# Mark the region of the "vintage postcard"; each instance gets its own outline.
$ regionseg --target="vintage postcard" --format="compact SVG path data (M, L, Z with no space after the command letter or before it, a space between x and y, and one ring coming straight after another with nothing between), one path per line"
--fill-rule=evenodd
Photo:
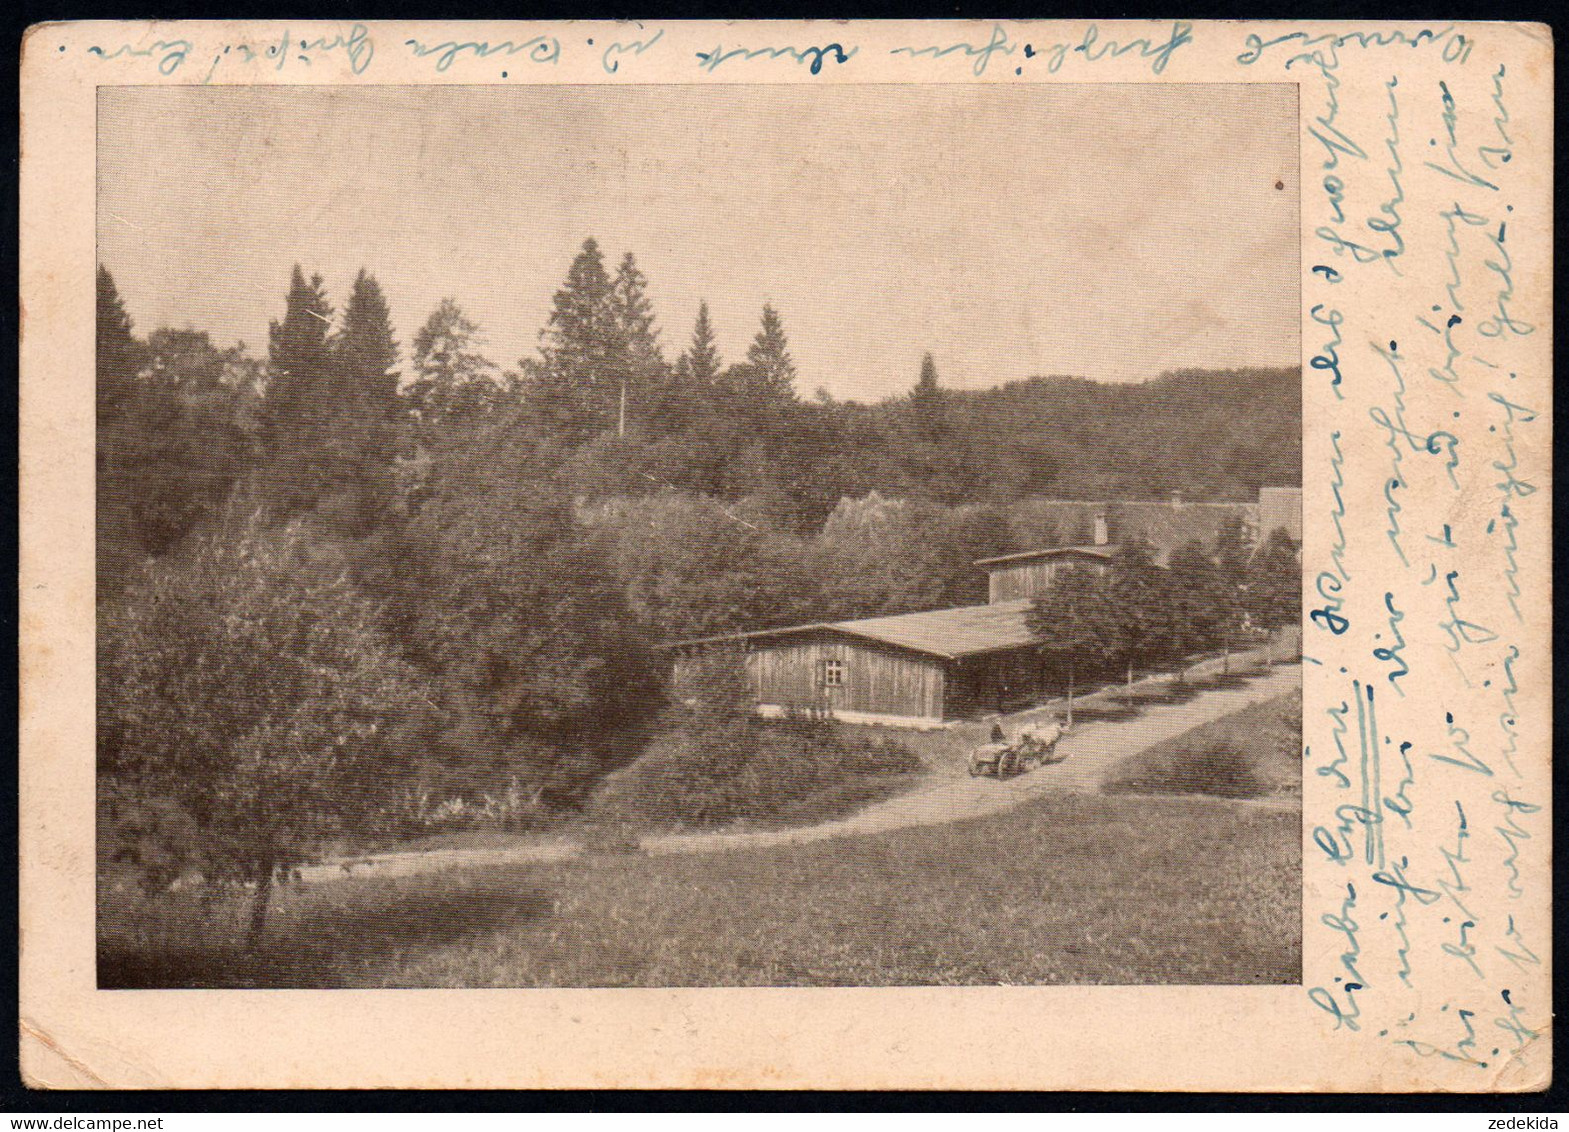
M1531 1092L1550 1080L1552 35L1541 25L1163 22L69 23L33 27L23 47L21 993L24 1074L35 1087L632 1087Z

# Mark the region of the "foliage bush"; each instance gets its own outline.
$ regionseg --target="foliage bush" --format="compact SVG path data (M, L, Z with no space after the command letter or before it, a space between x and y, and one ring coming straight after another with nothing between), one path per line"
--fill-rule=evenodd
M637 762L609 777L591 805L591 813L604 820L626 822L647 828L705 828L741 821L781 822L831 819L891 790L897 778L922 769L920 758L892 739L845 738L836 724L827 721L791 720L772 722L734 717L721 723L700 708L685 707L673 713L668 726Z
M1111 794L1205 794L1229 798L1247 798L1300 791L1302 724L1300 691L1250 706L1153 746L1114 768L1101 788Z
M1119 780L1113 793L1209 794L1229 798L1255 797L1267 791L1267 786L1256 771L1249 754L1233 746L1217 743L1198 748L1183 759L1176 759L1148 769L1146 773Z
M436 462L418 511L386 542L366 571L365 587L384 603L394 637L417 667L428 674L435 717L421 748L426 754L416 786L429 787L438 804L460 797L467 808L504 795L516 784L526 797L555 810L577 807L600 775L632 758L660 704L659 673L617 578L596 539L574 525L570 499L550 478L555 451L538 443L526 419L510 419L477 429L467 445L453 443Z
M494 790L462 788L443 767L423 767L424 775L446 785L409 787L397 795L389 810L389 816L398 833L405 835L421 835L474 830L521 832L548 825L555 817L545 802L541 788L526 789L515 775Z
M274 871L308 858L328 836L380 827L387 798L408 769L397 726L423 694L419 677L392 649L377 626L377 609L349 584L342 560L305 537L299 524L269 529L258 513L233 507L215 532L196 539L181 552L152 562L141 574L120 617L105 618L98 667L98 767L107 823L127 822L123 834L109 838L127 864L141 865L144 881L157 888L191 867L210 880L257 881L255 932L259 932Z

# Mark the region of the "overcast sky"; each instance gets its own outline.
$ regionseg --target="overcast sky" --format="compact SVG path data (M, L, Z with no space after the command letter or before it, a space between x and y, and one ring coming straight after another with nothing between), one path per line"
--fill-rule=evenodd
M598 238L609 264L631 249L646 274L670 359L686 343L699 299L708 299L726 360L741 360L765 300L781 310L805 396L822 385L838 397L873 401L913 385L923 351L933 352L944 384L971 389L1045 373L1140 381L1176 367L1293 364L1298 360L1296 89L1287 85L280 88L106 88L100 92L100 259L113 273L139 332L187 324L265 355L268 319L280 317L292 263L323 274L337 306L360 265L383 283L403 347L443 296L453 296L484 328L492 357L509 368L533 349L555 292L585 235Z

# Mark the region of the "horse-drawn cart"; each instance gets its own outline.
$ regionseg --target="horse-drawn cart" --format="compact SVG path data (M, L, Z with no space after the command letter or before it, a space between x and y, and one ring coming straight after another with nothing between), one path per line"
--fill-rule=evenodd
M995 731L992 741L973 748L969 756L968 767L971 776L991 775L1001 780L1041 765L1048 765L1062 760L1055 753L1063 732L1063 728L1054 726L1044 736L1032 731L1025 731L1012 741L997 738Z

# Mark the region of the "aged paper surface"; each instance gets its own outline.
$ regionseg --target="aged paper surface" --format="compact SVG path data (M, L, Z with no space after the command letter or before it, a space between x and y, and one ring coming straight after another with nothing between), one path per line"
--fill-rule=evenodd
M24 1073L39 1087L613 1087L1519 1091L1545 1088L1550 1067L1550 698L1552 41L1546 27L1505 24L1164 23L325 24L66 24L35 27L24 44L22 133L22 500L21 1019ZM1298 159L1276 179L1300 201L1300 358L1302 378L1302 972L1299 986L989 986L432 990L101 990L95 955L93 280L102 99L132 89L333 86L417 100L422 87L658 86L670 100L705 87L780 86L836 101L835 122L854 122L857 93L888 84L962 86L1008 98L1030 85L1072 85L1088 99L1119 84L1281 84L1295 93ZM1186 211L1171 223L1214 230L1216 247L1237 247L1236 217ZM987 121L1000 151L1029 148L1036 123ZM190 155L150 132L131 161L177 165ZM1128 272L1152 271L1159 247L1123 248ZM441 217L399 239L438 239L462 217ZM863 141L849 132L835 152L852 164ZM1216 923L1215 948L1236 925Z

